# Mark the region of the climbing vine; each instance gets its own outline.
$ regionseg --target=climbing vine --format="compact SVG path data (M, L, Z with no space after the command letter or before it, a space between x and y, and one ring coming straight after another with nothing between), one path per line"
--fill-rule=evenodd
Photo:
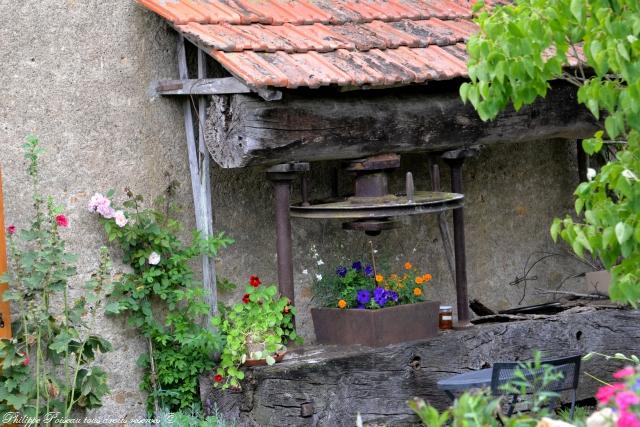
M148 350L139 357L138 364L145 370L141 388L148 393L148 409L158 413L161 408L175 411L199 405L198 377L214 367L214 353L221 350L221 338L208 327L202 326L203 320L209 312L210 307L206 304L202 285L195 277L189 262L202 255L215 256L219 249L233 242L221 234L204 240L197 231L193 233L191 243L185 244L180 239L181 224L173 217L177 209L175 204L169 202L176 186L170 185L165 196L157 200L154 208L142 208L143 198L126 189L127 198L119 209L113 206L113 190L105 196L97 193L93 196L88 208L100 216L109 241L117 243L123 254L123 261L131 267L131 271L123 274L116 282L105 311L111 315L121 315L146 338Z

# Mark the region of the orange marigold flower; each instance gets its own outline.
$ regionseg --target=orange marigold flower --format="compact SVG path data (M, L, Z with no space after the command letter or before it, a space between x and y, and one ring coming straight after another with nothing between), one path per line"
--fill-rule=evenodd
M378 274L376 274L375 278L376 282L380 283L384 281L384 277L382 275Z
M415 278L415 283L418 284L422 284L424 282L424 278L421 276Z
M432 275L428 273L427 273L422 276L422 278L424 283L428 282L432 279Z
M409 262L405 262L404 267L406 270L410 270L413 267L411 263Z
M338 307L341 309L343 309L347 307L347 302L344 300L342 299L338 301Z
M418 297L422 295L422 289L418 287L417 287L413 289L413 292L414 296Z

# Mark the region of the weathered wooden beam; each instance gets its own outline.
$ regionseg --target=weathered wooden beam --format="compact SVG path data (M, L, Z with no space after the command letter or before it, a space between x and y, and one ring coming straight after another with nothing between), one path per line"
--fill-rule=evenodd
M203 237L208 237L212 234L209 165L208 156L204 148L204 126L205 117L201 117L199 112L196 123L199 130L199 136L200 148L195 136L194 127L194 121L191 98L184 98L183 103L183 108L187 148L196 223L196 227ZM210 307L210 317L214 316L217 311L217 293L214 260L204 255L200 258L202 263L203 285L206 292L206 300ZM177 46L178 72L181 79L188 79L188 71L185 41L182 35L178 35ZM199 76L204 76L206 66L199 56L198 67ZM200 109L204 114L206 102L203 98L199 104ZM209 318L206 325L210 325Z
M167 80L154 80L150 85L148 92L149 96L176 96L199 95L214 95L231 94L250 93L251 89L234 77L225 77L223 78L207 78L189 79Z
M200 383L204 407L210 409L215 404L224 418L236 421L238 426L354 426L358 411L369 425L399 426L420 425L405 402L418 395L441 409L451 404L445 394L436 387L437 381L455 374L490 367L494 362L530 359L534 350L540 349L545 357L559 357L596 351L608 354L619 352L629 355L640 353L640 312L610 309L597 311L593 308L580 307L545 319L479 325L470 329L443 333L430 340L400 344L377 349L327 346L305 348L304 353L287 355L284 361L273 366L248 369L240 392L212 389L212 375L202 376ZM582 371L606 381L611 380L611 374L621 365L599 358L582 363ZM592 397L600 384L582 373L578 393L579 400Z
M443 93L434 93L425 88L327 94L326 92L300 93L287 92L282 101L266 103L256 96L248 95L220 96L213 100L207 126L207 144L213 159L224 168L274 164L292 161L312 161L355 158L387 152L399 153L440 151L473 145L538 140L554 138L579 138L591 136L598 127L592 115L584 108L578 105L575 87L557 84L549 93L547 97L517 111L510 108L493 121L484 123L479 117L471 105L463 105L455 88Z

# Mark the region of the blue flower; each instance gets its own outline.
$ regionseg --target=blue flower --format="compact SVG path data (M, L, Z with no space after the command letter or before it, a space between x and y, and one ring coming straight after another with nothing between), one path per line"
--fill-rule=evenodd
M371 299L371 294L370 290L362 289L357 292L357 302L360 304L364 305L368 303Z
M399 298L399 296L397 292L393 291L387 291L385 294L387 301L391 301L395 303L397 303Z
M357 309L366 309L366 308L365 304L358 304L356 308Z
M352 266L353 269L359 272L362 270L362 263L359 261L357 261L353 263Z
M345 277L347 272L347 268L343 266L339 266L336 270L336 274L341 277Z
M366 277L373 277L374 272L373 269L372 265L368 264L367 264L364 270L364 273Z
M374 291L374 301L381 307L382 307L386 304L387 300L387 293L384 288L380 287L377 287Z

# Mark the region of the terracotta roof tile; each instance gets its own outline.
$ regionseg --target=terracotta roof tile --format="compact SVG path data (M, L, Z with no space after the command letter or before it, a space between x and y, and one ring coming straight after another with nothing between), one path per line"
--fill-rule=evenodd
M253 87L317 87L327 85L355 86L370 85L388 85L418 83L430 80L449 79L466 75L466 60L465 41L478 29L471 19L471 3L467 0L363 0L356 1L337 0L137 0L143 5L172 23L175 28L207 51L234 75Z

